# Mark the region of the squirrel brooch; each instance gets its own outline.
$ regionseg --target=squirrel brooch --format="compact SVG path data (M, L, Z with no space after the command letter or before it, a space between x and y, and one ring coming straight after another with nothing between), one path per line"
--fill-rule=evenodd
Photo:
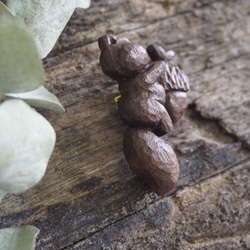
M118 38L113 35L104 35L97 40L101 51L100 64L102 69L105 74L119 83L119 89L121 96L118 105L118 111L123 122L128 125L127 129L124 136L124 153L127 161L132 171L136 174L146 183L159 195L163 195L169 192L174 188L178 181L179 173L179 166L177 158L171 146L159 137L171 131L175 123L180 119L187 107L187 97L186 93L189 89L189 81L187 76L176 66L171 65L170 60L175 56L173 51L166 51L161 47L157 45L152 45L148 46L146 51L142 46L131 42L126 38Z

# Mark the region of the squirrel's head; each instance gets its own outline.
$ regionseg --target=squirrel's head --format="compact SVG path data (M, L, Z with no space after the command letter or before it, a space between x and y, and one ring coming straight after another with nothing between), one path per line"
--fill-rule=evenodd
M100 62L103 72L110 77L114 79L124 78L131 77L140 73L149 62L150 60L148 56L147 52L143 47L131 42L125 38L117 38L113 35L106 35L99 38L98 41L99 47L101 51Z

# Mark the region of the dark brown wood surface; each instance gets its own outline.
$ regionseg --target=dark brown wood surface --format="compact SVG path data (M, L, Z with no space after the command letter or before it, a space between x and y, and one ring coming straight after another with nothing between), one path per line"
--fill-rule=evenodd
M57 142L45 176L37 186L20 195L7 195L0 205L0 228L12 227L30 224L40 228L40 233L37 240L37 249L228 249L250 249L250 183L249 179L250 165L250 26L250 2L246 0L215 0L159 1L95 0L89 9L76 11L51 54L44 61L47 88L59 97L66 110L63 114L46 111L40 111L53 125L57 134ZM123 36L146 47L152 43L158 43L167 50L173 49L176 53L175 63L185 70L190 79L191 89L188 93L189 105L187 112L172 132L162 138L174 148L180 164L180 174L178 186L169 196L159 197L130 171L125 160L122 147L123 135L126 127L120 119L113 98L119 94L117 84L102 73L99 63L98 37L104 34L108 31L112 31L119 36Z

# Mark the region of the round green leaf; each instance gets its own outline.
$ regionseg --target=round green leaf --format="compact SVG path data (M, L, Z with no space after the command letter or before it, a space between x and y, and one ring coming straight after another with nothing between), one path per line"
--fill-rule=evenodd
M0 203L1 201L6 194L6 192L0 189Z
M66 25L76 7L88 8L90 4L90 0L59 0L55 1L47 0L21 0L8 0L8 5L12 12L16 15L22 18L31 31L36 41L40 56L42 58L46 57L53 47L62 31Z
M6 7L0 1L0 92L7 93L13 93L24 92L32 90L37 88L42 85L44 80L43 75L43 70L42 66L36 47L35 43L25 25L22 21L12 15Z
M0 105L0 118L1 116L0 130L0 191L8 193L18 193L26 190L40 181L44 174L51 154L53 150L55 142L55 134L54 130L48 121L27 104L21 100L16 100L7 100Z
M21 99L25 101L27 103L33 106L38 107L44 108L60 112L64 112L64 109L57 97L51 93L46 89L42 86L37 89L28 92L20 93L6 93L5 96L7 98L12 98Z
M0 232L0 245L1 249L6 250L31 250L35 249L35 243L37 234L38 235L39 231L38 229L32 226L22 226L24 227L16 228L9 228L1 229Z

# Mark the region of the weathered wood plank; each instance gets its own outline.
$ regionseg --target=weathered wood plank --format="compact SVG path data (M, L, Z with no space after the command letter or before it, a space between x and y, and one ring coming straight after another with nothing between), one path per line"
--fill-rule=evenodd
M250 86L249 79L250 39L249 0L199 1L141 1L118 1L104 0L92 2L92 7L85 11L77 10L69 23L52 53L44 61L47 88L59 97L66 109L64 114L41 111L53 125L57 134L57 143L44 178L37 186L20 195L7 195L0 205L0 228L30 224L37 226L40 230L37 249L119 249L164 249L167 244L168 249L209 248L223 249L231 243L232 249L249 247L249 164L249 120L250 108L249 104ZM157 42L167 49L174 49L177 55L175 61L189 74L191 85L189 96L189 108L185 116L171 133L163 138L175 148L180 163L181 173L178 186L169 196L160 198L156 195L129 170L123 155L122 145L123 135L126 127L120 120L113 99L118 93L117 84L102 74L99 64L99 51L96 39L110 29L120 36L124 36L145 46Z
M250 173L249 161L246 162L235 167L224 173L208 179L194 186L188 187L180 191L174 196L170 198L164 198L148 205L146 209L139 210L136 214L126 217L116 223L116 226L109 226L67 249L98 249L98 247L104 249L249 249L250 245L250 240L249 231L250 225L249 214L250 204L249 199L250 183L246 180L247 176L243 172Z

